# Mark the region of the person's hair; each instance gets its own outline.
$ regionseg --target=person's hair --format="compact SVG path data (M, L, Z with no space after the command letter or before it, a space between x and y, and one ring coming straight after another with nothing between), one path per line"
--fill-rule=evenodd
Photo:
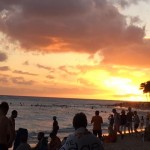
M13 110L12 113L12 115L17 115L19 113L15 110Z
M125 114L125 110L122 110L121 112L124 116Z
M134 114L137 115L137 111L134 111Z
M73 126L76 130L77 129L81 127L85 127L86 129L87 125L87 118L85 114L81 112L82 113L78 113L74 116L73 121Z
M27 143L28 137L28 130L27 129L19 128L19 130L18 130L20 133L19 132L20 136L20 142Z
M38 135L38 140L42 140L40 139L44 138L44 132L39 132Z
M94 114L99 115L99 111L98 110L94 112L96 113Z
M128 107L128 111L131 111L133 109L130 107Z
M0 105L0 110L6 115L9 109L9 106L7 102L2 102Z
M51 137L49 138L52 138L56 136L57 135L53 132L51 132L49 136Z
M53 120L56 120L58 118L55 116L53 116Z
M112 109L112 112L116 112L116 109Z

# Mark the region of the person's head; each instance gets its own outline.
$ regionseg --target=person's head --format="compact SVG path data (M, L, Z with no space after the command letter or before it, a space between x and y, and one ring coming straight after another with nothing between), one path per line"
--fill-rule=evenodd
M81 112L82 113L78 113L74 116L73 121L73 126L75 129L75 130L81 127L82 127L86 128L87 126L87 118L85 114Z
M20 129L20 132L23 132L20 134L20 142L23 143L27 143L28 137L28 130L26 129L22 129L24 130ZM21 131L21 130L22 130L23 131Z
M99 111L97 111L99 110L95 111L95 115L98 116L99 115Z
M13 118L17 118L18 112L15 110L13 110L11 115Z
M49 136L50 136L51 139L57 136L56 135L54 132L51 132Z
M128 111L131 112L132 108L131 110L131 107L128 107Z
M112 109L112 112L115 113L116 113L116 109Z
M38 135L38 139L39 141L44 138L44 132L39 132Z
M134 111L134 115L137 115L137 111Z
M56 120L58 118L55 116L53 116L53 120Z
M0 111L5 115L6 115L9 109L9 106L7 102L2 102L0 105Z
M125 110L122 110L121 113L123 115L125 115Z

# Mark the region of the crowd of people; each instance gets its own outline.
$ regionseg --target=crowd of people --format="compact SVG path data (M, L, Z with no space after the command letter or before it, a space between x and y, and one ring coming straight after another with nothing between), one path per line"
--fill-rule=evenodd
M58 150L81 149L85 149L104 150L103 143L116 142L117 140L117 132L120 136L122 140L128 131L128 135L134 134L136 136L141 136L141 131L140 133L138 129L145 132L150 130L150 125L149 116L145 117L143 116L139 117L137 111L132 111L131 107L128 108L128 112L122 109L119 114L116 109L112 109L112 112L108 118L109 122L108 129L108 135L103 135L102 129L103 119L98 110L95 111L95 115L91 119L91 123L93 126L93 133L87 129L87 124L88 124L86 115L82 112L74 115L72 123L75 130L72 134L65 138L61 141L57 135L59 128L58 122L56 116L53 117L53 126L52 131L49 135L50 140L45 136L44 132L39 132L37 137L38 141L36 145L32 149L28 143L28 130L23 128L19 128L16 132L15 127L15 119L19 113L15 110L13 110L10 117L6 116L9 109L9 106L7 102L2 102L0 105L0 150L7 150L13 146L13 150Z

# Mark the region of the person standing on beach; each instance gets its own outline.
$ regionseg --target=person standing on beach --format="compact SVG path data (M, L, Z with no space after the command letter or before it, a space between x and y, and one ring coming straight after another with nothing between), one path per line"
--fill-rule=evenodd
M91 124L93 124L93 133L94 135L100 137L98 138L102 138L102 133L101 124L103 123L103 119L102 118L99 114L99 111L95 111L95 116L92 117Z
M59 129L58 120L57 122L57 117L55 116L53 116L53 129L52 131L56 136Z
M144 128L144 121L145 123L144 118L145 117L141 116L140 123L140 128L142 132Z
M88 131L86 127L87 127L87 118L85 114L81 112L82 113L78 113L74 116L73 121L73 127L75 128L75 132L73 134L69 135L67 139L66 140L65 144L59 149L62 150L76 150L74 149L79 150L89 149L94 150L104 150L103 146L100 139L98 138L90 132Z
M114 122L114 119L113 114L109 114L111 115L108 117L109 123L109 127L110 125L113 129Z
M127 117L125 113L125 110L122 110L121 112L120 119L120 123L121 131L123 132L124 130L124 135L126 133L126 129Z
M123 139L123 135L121 131L120 130L120 114L115 110L117 109L112 109L112 111L114 114L114 129L116 132L117 134L117 132L120 133L122 139Z
M127 125L129 134L133 133L132 123L133 119L133 115L134 115L132 111L131 107L128 108L127 119Z
M136 110L135 112L134 110L134 130L137 137L138 131L137 130L139 126L140 121L139 117Z
M15 118L17 118L18 112L15 110L13 110L9 119L10 121L11 131L13 135L13 140L12 143L15 139L16 134L15 127Z
M11 147L12 141L12 134L10 125L10 121L9 120L6 116L9 109L9 106L7 102L2 102L0 105L0 150L8 150L9 147Z

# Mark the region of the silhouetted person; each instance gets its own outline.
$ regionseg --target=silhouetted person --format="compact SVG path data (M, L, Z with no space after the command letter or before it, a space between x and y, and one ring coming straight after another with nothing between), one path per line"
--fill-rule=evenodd
M12 137L13 139L10 125L10 122L8 118L6 116L9 109L9 106L7 102L2 102L0 105L0 150L8 150L9 146L10 148L12 143Z
M120 133L121 137L122 139L123 137L123 135L121 131L120 130L120 116L118 112L117 113L116 109L112 109L112 111L114 114L114 130L119 133Z
M122 110L121 112L120 119L120 123L121 131L123 132L124 130L124 135L126 133L126 129L127 121L127 117L125 113L125 110Z
M144 128L144 125L145 121L143 116L141 116L140 122L140 126L141 132Z
M28 137L28 131L27 130L22 134L20 136L20 143L16 150L31 150L31 148L29 144L27 143Z
M39 131L38 135L37 139L38 137L38 142L36 146L33 148L31 149L36 150L47 150L48 148L48 141L47 137L44 136L44 132L40 132Z
M21 143L22 142L24 142L21 140L25 140L25 142L28 138L28 130L24 128L19 128L17 131L15 139L14 144L13 150L16 150Z
M78 150L89 149L98 150L102 150L104 149L101 143L101 140L94 135L90 132L88 131L86 127L87 127L87 118L85 114L81 112L82 113L78 113L74 116L73 121L73 126L75 130L75 132L73 134L69 135L67 139L66 140L65 144L62 146L60 150L69 150L74 149Z
M110 116L108 118L109 122L109 126L113 127L114 123L114 118L112 114L110 114Z
M93 133L94 135L99 137L100 139L102 137L102 133L101 124L103 123L103 119L102 118L99 114L99 111L95 111L95 116L93 116L91 122L93 125Z
M53 129L52 131L56 136L59 129L58 120L57 122L57 117L55 116L53 116Z
M15 118L17 118L18 112L15 110L13 110L9 119L10 121L11 131L13 136L13 140L12 143L15 139L16 134L15 127Z
M48 150L59 150L61 147L61 141L59 137L57 137L55 133L51 132L50 135L50 139L51 137L50 143L48 145Z
M127 119L127 125L129 134L133 132L132 122L133 120L133 115L134 115L132 111L131 107L128 108Z
M139 126L140 121L139 117L136 110L135 112L134 110L134 130L137 137L138 131L137 130Z

